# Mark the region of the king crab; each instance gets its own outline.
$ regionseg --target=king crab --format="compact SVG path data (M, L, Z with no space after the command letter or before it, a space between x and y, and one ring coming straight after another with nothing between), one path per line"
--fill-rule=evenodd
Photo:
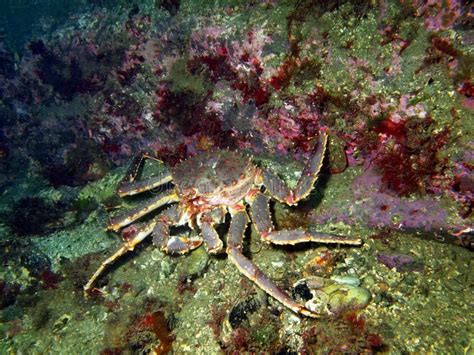
M127 252L132 250L149 235L153 235L153 244L168 254L183 254L197 248L203 241L209 254L216 254L224 251L224 245L215 229L215 225L223 222L227 212L231 217L225 250L230 259L242 273L268 294L296 313L311 317L318 317L318 315L299 304L281 290L254 265L242 252L244 234L250 220L246 210L248 204L251 220L264 242L280 245L292 245L305 242L332 243L358 245L362 243L360 239L302 229L286 230L276 230L271 219L269 204L271 198L289 205L294 205L309 195L316 181L323 161L329 135L325 132L320 135L320 141L306 165L295 188L290 189L274 172L255 166L249 157L229 150L219 150L202 154L182 162L164 174L137 182L138 171L144 159L156 159L146 155L140 156L132 165L128 179L119 184L118 193L120 197L138 194L172 182L174 187L167 189L140 205L109 221L108 230L118 231L154 210L169 204L171 205L149 221L132 228L133 232L126 237L122 246L111 256L105 260L83 288L87 294L92 288L94 283L108 265ZM199 237L170 236L170 226L186 226L201 232Z

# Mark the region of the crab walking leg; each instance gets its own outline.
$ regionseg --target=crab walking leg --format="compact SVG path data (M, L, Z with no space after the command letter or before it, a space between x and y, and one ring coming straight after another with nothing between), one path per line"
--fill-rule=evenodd
M154 188L172 181L172 177L170 173L166 171L162 173L158 176L147 179L138 183L135 182L136 178L137 178L140 167L145 159L155 160L159 162L164 163L162 161L149 155L145 153L141 153L140 155L135 158L129 168L126 176L119 185L117 192L120 197L132 195L140 193L144 191L150 190Z
M212 223L206 222L201 225L201 234L203 238L206 245L206 249L208 253L213 254L217 254L223 251L223 243L215 229Z
M134 182L138 174L140 167L146 158L147 159L154 160L158 162L163 163L163 161L150 155L150 154L143 152L142 152L135 156L135 157L129 167L126 176L124 180L128 180L128 182Z
M122 214L111 219L107 228L109 230L117 231L121 228L129 224L154 210L167 204L179 201L179 198L175 190L171 190L159 194L150 200L147 200L145 203L123 213Z
M293 190L294 196L294 201L296 202L308 196L317 180L320 171L322 166L328 142L328 136L327 132L323 132L320 137L318 144L314 152L309 160L306 164L304 168L301 176L297 183L297 187Z
M250 211L253 223L264 241L279 245L291 245L306 242L332 243L354 245L361 245L363 241L359 238L347 237L328 233L324 233L311 230L300 229L290 230L282 230L276 231L271 220L269 205L269 197L261 193L257 193L251 203L251 207Z
M310 317L317 318L318 314L312 312L302 306L291 298L284 292L277 287L269 278L265 276L261 270L256 266L246 257L242 254L242 246L245 230L249 220L245 210L241 210L233 214L230 227L228 234L227 253L231 261L236 265L240 272L247 277L268 294L296 313L302 314Z
M253 224L259 234L263 237L275 229L272 221L271 216L269 205L270 197L259 192L252 198L247 200L250 206L250 213Z
M132 238L124 242L124 244L112 255L106 259L92 276L84 287L84 291L86 292L90 291L96 279L102 274L109 264L113 263L117 259L128 252L132 250L149 235L151 234L156 224L156 220L154 220L140 228Z
M177 207L177 205L173 205L164 211L156 218L157 222L152 232L154 245L159 247L161 251L170 254L183 254L200 246L203 242L198 238L188 238L181 236L170 236L170 227L176 224L179 218Z
M201 235L205 243L206 249L208 253L213 254L217 254L223 252L223 243L219 236L214 227L215 223L210 216L204 215L200 219Z
M150 190L170 182L172 181L172 176L169 172L165 172L157 176L152 177L138 182L122 182L118 188L117 192L120 197L129 196L141 193L142 192Z
M291 205L296 205L298 201L302 200L309 195L316 181L324 159L324 154L327 146L328 138L328 134L324 131L320 137L319 142L311 157L304 167L302 174L294 189L289 189L285 182L273 172L267 170L263 171L263 184L266 188L272 197L281 202Z
M288 199L292 197L293 193L282 179L277 175L273 171L264 169L263 172L263 184L270 195L278 201L283 203L287 203Z
M309 230L299 229L293 230L283 230L270 232L263 239L268 242L278 245L293 245L305 242L316 242L328 244L332 243L335 244L340 244L353 245L357 246L362 244L362 240L359 238L355 238Z

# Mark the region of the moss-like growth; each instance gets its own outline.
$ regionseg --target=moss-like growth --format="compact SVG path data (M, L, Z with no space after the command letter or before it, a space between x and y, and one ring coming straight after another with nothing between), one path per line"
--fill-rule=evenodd
M196 96L200 97L204 95L208 90L209 86L201 75L193 75L188 71L186 66L187 58L177 59L172 68L169 78L171 82L171 91L176 94L183 93L188 93L188 95L191 93Z

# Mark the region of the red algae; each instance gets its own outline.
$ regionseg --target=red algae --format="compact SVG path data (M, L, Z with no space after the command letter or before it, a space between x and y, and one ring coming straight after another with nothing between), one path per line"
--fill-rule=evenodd
M395 137L398 141L404 141L406 138L406 132L405 123L407 122L395 122L389 118L387 118L380 122L374 129L375 132L384 134Z
M429 116L425 118L412 117L405 121L395 122L389 118L382 121L374 128L375 132L379 133L377 151L374 161L382 176L382 182L385 188L395 192L400 195L408 195L415 192L424 193L429 191L434 185L434 179L445 171L446 163L438 157L438 152L448 142L449 128L434 134L435 123Z
M461 83L461 84L458 88L458 90L459 94L463 95L463 106L469 109L474 110L474 85L469 81L465 81Z
M309 354L322 352L327 353L372 353L376 351L382 350L385 346L382 336L376 333L370 332L365 317L356 311L350 311L324 323L313 326L303 333L304 346L301 352Z
M114 347L116 348L111 348L103 349L100 353L100 355L120 355L124 353L122 349L120 348L118 348Z
M39 275L38 278L40 281L44 289L56 289L58 288L58 284L61 280L62 282L62 277L48 269L44 269Z
M277 70L277 74L271 77L269 83L275 90L279 91L288 84L297 67L296 58L290 57L281 64Z
M166 318L161 310L159 310L154 312L145 314L137 320L127 336L129 338L131 338L137 334L143 331L150 331L154 333L160 342L159 346L154 349L157 354L166 354L172 351L172 346L174 338L168 326Z
M366 320L364 316L354 311L352 311L347 313L344 317L346 321L350 324L353 329L360 332L364 331L366 327Z

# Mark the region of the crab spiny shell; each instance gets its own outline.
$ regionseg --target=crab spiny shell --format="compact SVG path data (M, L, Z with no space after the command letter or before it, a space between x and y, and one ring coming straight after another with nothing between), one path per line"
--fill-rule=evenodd
M194 198L201 197L210 205L224 205L231 206L242 200L247 194L253 186L257 170L250 160L250 158L236 152L225 150L213 151L193 157L175 166L172 171L173 181L180 197Z

